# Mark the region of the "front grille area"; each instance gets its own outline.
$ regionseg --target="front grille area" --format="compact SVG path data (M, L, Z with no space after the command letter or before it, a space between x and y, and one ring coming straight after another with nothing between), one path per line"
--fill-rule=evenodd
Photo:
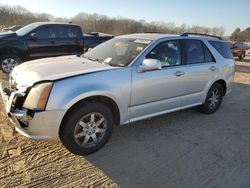
M13 100L13 109L21 109L23 105L24 101L24 96L20 95L16 95L14 99Z
M23 104L25 99L25 93L24 93L21 92L16 94L12 101L12 108L13 110L18 109L22 109ZM10 74L9 79L9 86L8 88L4 88L5 92L9 97L12 92L16 92L19 91L17 83L15 79L16 78L13 78Z

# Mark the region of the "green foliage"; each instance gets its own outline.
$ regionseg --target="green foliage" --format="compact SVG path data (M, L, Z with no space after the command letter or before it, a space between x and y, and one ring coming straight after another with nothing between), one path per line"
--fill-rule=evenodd
M245 30L241 31L240 28L236 28L234 32L231 34L230 39L234 41L250 42L250 27L246 28Z

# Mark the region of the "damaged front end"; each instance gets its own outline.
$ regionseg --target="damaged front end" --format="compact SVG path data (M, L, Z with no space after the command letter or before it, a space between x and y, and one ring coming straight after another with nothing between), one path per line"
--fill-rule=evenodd
M18 91L16 87L16 84L10 84L10 87L8 88L3 88L1 83L0 88L1 94L6 112L10 118L12 122L13 123L20 128L24 128L24 129L29 126L29 122L32 118L34 114L34 113L28 110L29 109L24 109L23 106L27 93L25 92Z
M0 82L0 88L1 96L3 100L5 110L11 121L14 125L17 131L23 135L30 138L37 139L45 139L53 137L48 133L50 128L44 126L44 119L46 119L47 113L45 110L49 95L52 88L53 84L52 82L42 82L36 83L30 87L24 87L19 85L15 82L12 77L9 82L9 87L4 89Z

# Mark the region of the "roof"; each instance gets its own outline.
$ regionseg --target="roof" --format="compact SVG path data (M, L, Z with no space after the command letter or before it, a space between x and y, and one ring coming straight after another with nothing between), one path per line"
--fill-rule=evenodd
M178 37L179 35L168 34L160 33L139 33L135 34L130 34L121 36L121 37L132 38L136 38L150 40L156 40L161 38L170 37Z
M31 23L38 26L45 25L72 25L77 26L74 24L62 22L33 22L35 23Z
M209 36L210 35L204 36L198 34L198 32L196 36L195 34L189 36L183 35L183 36L175 34L158 33L136 33L138 34L133 34L123 35L119 37L134 38L149 40L157 40L162 38L166 38L169 37L178 39L183 38L183 39L187 38L192 39L190 38L194 39L198 39L196 38L202 39L206 39L219 40L221 40L215 37L217 36L211 36L213 35Z

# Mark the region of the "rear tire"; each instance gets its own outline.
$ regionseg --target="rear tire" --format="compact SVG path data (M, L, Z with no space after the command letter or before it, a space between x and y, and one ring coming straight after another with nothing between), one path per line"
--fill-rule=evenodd
M240 60L244 59L245 55L243 52L239 57Z
M216 83L212 85L207 94L207 96L204 104L199 107L199 110L204 113L207 114L211 114L217 111L221 104L223 97L224 94L222 85L220 83Z
M0 62L2 71L5 73L10 73L13 69L16 66L22 62L20 58L18 56L14 55L10 55L12 54L8 55L5 55L0 58Z
M84 103L79 103L68 112L62 122L59 134L60 139L65 147L74 154L79 155L87 155L96 151L103 147L109 139L112 133L113 127L113 117L112 113L108 107L101 103L95 102L88 102Z

